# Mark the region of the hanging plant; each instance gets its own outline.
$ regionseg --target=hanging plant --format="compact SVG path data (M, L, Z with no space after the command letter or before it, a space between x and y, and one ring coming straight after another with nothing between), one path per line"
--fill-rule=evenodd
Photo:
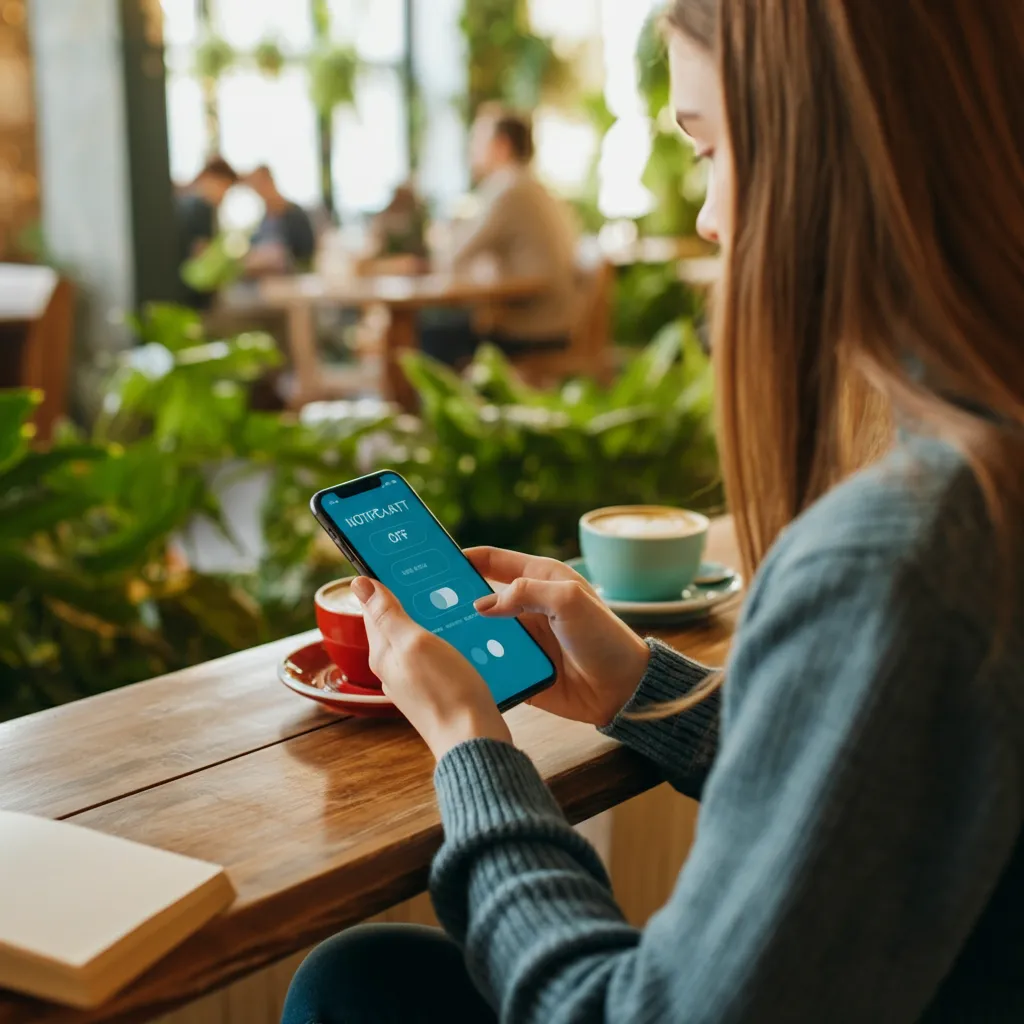
M274 39L267 39L258 44L253 53L253 59L258 69L264 74L270 77L278 77L285 63L285 56L280 45Z
M516 63L515 43L527 31L528 14L524 0L465 0L459 26L466 42L468 61L468 74L465 115L470 119L484 102L507 100L506 86L510 68Z
M656 197L653 211L638 222L644 235L666 235L688 237L693 235L705 188L704 172L697 162L692 148L679 133L670 112L670 80L667 49L656 12L648 18L639 37L635 57L638 88L644 100L651 121L652 145L650 157L642 178L643 185Z
M236 53L229 43L223 38L210 34L198 46L195 53L195 71L200 77L211 80L218 80L236 61Z
M512 62L505 74L502 92L502 100L522 109L533 109L543 100L554 102L564 99L571 93L577 82L572 62L562 57L555 49L550 39L530 33L517 36L511 48Z
M465 0L460 27L466 41L469 59L466 115L471 117L481 103L494 100L525 109L533 109L542 101L564 101L577 87L574 65L556 51L551 40L530 30L527 0Z
M660 22L660 14L656 12L647 18L639 38L635 55L638 88L647 106L649 117L656 122L662 112L670 103L670 79L667 47Z
M359 63L355 50L349 47L330 45L316 52L311 56L309 66L311 99L317 110L323 115L329 115L337 106L352 105L355 97L355 81Z

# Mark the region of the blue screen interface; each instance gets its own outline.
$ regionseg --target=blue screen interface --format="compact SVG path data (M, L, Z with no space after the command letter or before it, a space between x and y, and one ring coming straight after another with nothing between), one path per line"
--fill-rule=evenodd
M380 486L345 498L333 493L324 494L320 504L364 563L393 592L412 619L452 645L476 666L499 705L547 680L553 674L552 664L519 622L513 619L491 619L480 616L473 607L474 601L492 591L402 478L396 474L383 473Z

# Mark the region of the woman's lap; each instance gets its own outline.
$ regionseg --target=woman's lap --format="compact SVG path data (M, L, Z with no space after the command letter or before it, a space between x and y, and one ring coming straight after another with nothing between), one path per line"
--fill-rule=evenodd
M319 945L300 966L289 989L281 1024L433 1024L440 1021L491 1024L497 1019L469 980L460 948L439 930L418 925L366 925L348 930Z

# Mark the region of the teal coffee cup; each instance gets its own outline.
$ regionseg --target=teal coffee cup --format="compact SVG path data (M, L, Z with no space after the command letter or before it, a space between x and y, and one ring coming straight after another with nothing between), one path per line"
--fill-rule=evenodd
M677 600L698 574L703 557L709 523L706 517L694 512L670 507L637 505L602 508L587 513L580 519L580 545L590 579L606 597L618 600L647 602Z

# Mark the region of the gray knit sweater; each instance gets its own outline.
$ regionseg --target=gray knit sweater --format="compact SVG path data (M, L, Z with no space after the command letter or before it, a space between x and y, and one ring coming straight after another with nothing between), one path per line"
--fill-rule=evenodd
M434 863L430 889L447 932L464 945L470 972L505 1021L721 1024L725 1022L1024 1022L1024 590L1020 563L1000 594L990 526L970 474L951 449L918 439L828 495L788 529L765 561L749 593L722 696L669 721L637 723L620 716L607 731L657 764L673 786L702 800L697 838L670 900L641 932L623 921L597 853L570 828L527 756L512 747L484 739L463 744L443 758L435 775L446 840ZM650 666L627 710L685 694L708 670L654 641ZM1011 597L1018 603L994 647L994 622Z

